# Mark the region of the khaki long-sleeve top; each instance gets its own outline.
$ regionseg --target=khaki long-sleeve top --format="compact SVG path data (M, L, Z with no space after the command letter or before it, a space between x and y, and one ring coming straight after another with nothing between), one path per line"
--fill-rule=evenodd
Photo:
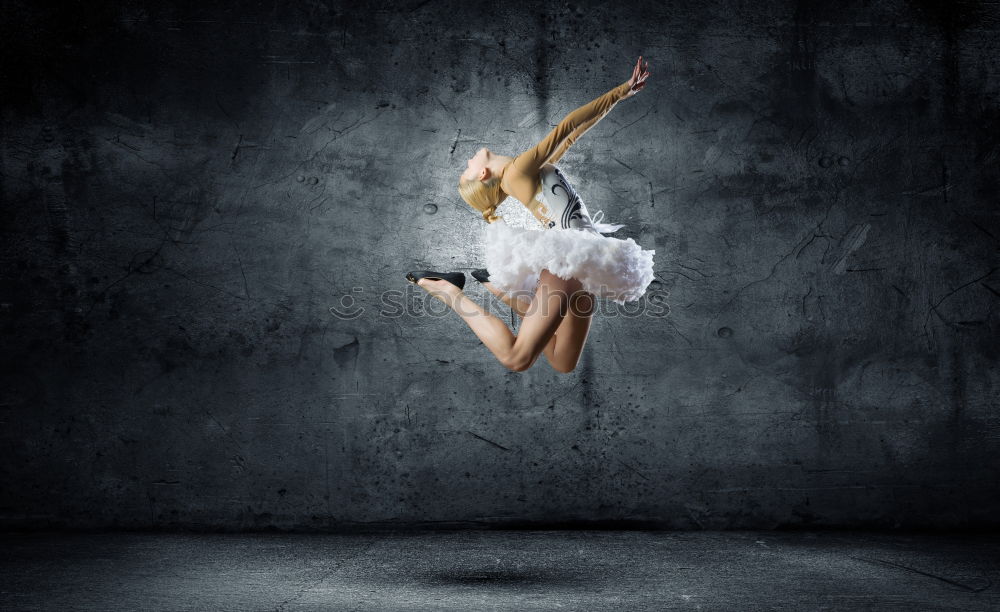
M542 188L539 171L544 164L557 162L568 149L586 132L603 117L622 99L628 94L630 87L627 81L594 100L572 111L536 145L520 154L501 171L501 189L507 194L515 198L528 208L537 219L547 228L553 219L548 208L539 196Z

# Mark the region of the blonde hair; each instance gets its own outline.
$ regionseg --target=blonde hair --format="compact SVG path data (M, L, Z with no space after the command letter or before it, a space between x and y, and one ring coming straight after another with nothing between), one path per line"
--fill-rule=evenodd
M496 214L496 208L509 196L500 187L500 178L495 176L485 181L473 179L460 179L458 189L462 199L474 209L480 212L488 224L502 218Z

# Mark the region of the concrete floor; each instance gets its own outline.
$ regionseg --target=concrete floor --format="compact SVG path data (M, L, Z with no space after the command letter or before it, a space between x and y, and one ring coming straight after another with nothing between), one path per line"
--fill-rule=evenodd
M487 610L787 609L1000 610L1000 534L974 535L879 534L858 532L437 531L364 535L216 534L9 534L0 536L0 610L332 610Z

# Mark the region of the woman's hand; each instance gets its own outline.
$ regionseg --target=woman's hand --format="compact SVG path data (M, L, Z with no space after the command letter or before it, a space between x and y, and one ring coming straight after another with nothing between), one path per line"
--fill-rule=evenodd
M648 70L648 62L643 62L642 57L640 56L633 70L632 76L628 81L630 88L625 97L626 98L633 96L645 86L646 80L650 74Z

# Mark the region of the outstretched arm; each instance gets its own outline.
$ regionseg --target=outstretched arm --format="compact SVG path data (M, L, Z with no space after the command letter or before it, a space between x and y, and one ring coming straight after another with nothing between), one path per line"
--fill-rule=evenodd
M517 156L512 163L518 170L528 175L536 175L543 164L556 162L580 136L587 131L610 111L629 92L629 83L625 82L594 100L574 110L567 115L536 145Z
M575 128L562 142L546 161L548 163L556 163L573 144L596 123L605 116L610 109L592 117Z
M594 100L572 111L539 143L516 157L513 163L518 170L529 175L536 174L542 165L558 161L568 149L581 136L608 113L620 100L634 95L645 86L645 82L649 75L648 63L644 66L641 56L635 65L630 79Z

